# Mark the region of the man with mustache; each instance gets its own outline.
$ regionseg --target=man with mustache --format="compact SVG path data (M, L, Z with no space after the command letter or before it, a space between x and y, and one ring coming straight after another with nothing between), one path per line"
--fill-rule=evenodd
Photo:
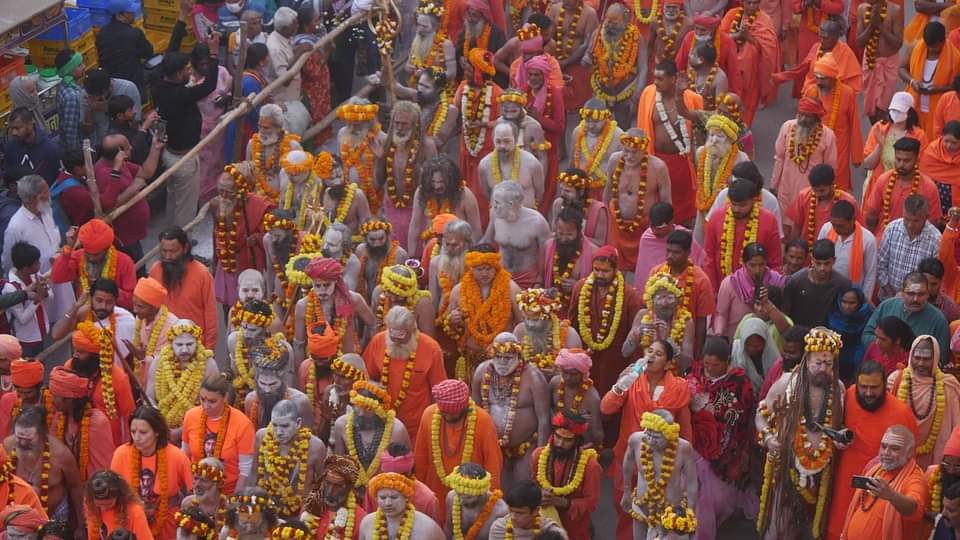
M478 47L458 55L461 59L464 76L454 96L453 104L457 106L462 126L459 149L460 170L464 176L466 186L477 196L481 222L484 223L489 216L489 202L488 189L481 182L479 171L479 164L494 148L491 120L499 117L499 99L502 89L492 79L496 72L493 62L493 54L488 50ZM486 5L484 0L470 0L476 3Z
M423 73L432 68L438 69L445 74L447 80L454 81L457 74L457 59L454 46L449 37L440 26L447 8L443 2L436 3L426 2L421 4L415 14L415 27L416 31L410 47L410 57L405 80L408 87L414 87Z
M168 342L168 332L179 318L166 307L167 292L160 282L152 278L140 278L133 292L133 313L136 317L134 342L126 344L132 355L132 368L141 386L146 387L149 368L160 355L164 347Z
M600 418L600 408L601 398L590 378L590 371L592 367L592 359L586 351L580 348L562 348L557 352L555 364L557 372L549 382L552 413L570 412L583 417L589 422L589 429L583 436L583 445L598 446L603 442L603 427L601 422L594 420Z
M376 180L376 189L383 202L383 217L392 224L398 241L405 250L412 249L407 243L413 208L412 200L417 186L420 181L422 165L437 154L437 150L432 140L424 136L419 106L410 101L402 100L395 103L392 110L390 127L384 144L385 148L377 167Z
M782 209L788 208L808 184L809 170L820 164L825 164L836 170L838 141L833 130L823 124L823 118L827 113L820 100L805 96L799 100L796 118L785 121L781 127L777 136L774 152L774 165L770 180L771 191L776 195Z
M267 331L273 316L272 306L261 300L251 299L246 302L238 309L234 311L234 320L237 328L228 334L226 347L230 370L233 376L233 385L237 394L236 398L238 402L244 399L246 393L254 389L254 368L252 351L256 348L266 344L269 339L277 345L289 348L289 344L282 340L273 341L275 337Z
M334 329L325 323L318 323L309 329L307 341L307 350L309 354L309 358L302 360L297 369L297 388L303 392L313 404L315 416L322 404L320 398L332 382L333 371L331 365L333 361L340 358L340 336L335 333Z
M343 278L343 267L336 260L324 257L317 257L309 262L302 271L313 281L313 287L296 304L294 316L294 360L297 365L305 359L308 330L318 323L325 323L331 326L341 339L340 350L345 353L356 352L360 346L356 339L358 317L366 324L373 324L375 320L366 302L360 294L349 289Z
M568 112L574 112L581 108L584 102L591 98L593 93L589 83L590 70L580 62L590 43L586 40L592 36L599 25L599 19L596 9L582 0L567 0L550 4L545 14L554 22L553 41L555 45L553 55L559 63L562 72L571 82L571 86L564 89L564 97L565 107Z
M162 231L159 235L160 259L150 269L149 275L161 282L168 291L167 304L169 310L182 318L194 321L203 329L203 344L210 349L215 349L218 336L217 307L213 278L205 265L193 258L192 245L186 232L179 227L172 227Z
M590 194L594 189L592 179L584 170L575 167L564 170L557 178L557 195L552 203L548 219L555 227L557 218L563 208L575 205L585 221L582 226L584 235L597 245L604 245L607 239L611 222L609 210L601 198L593 198ZM619 135L617 139L619 149Z
M74 284L78 294L88 290L91 278L104 277L116 281L121 291L119 302L121 306L128 309L132 308L132 292L137 279L133 260L128 255L114 246L115 230L103 220L95 218L86 222L78 229L72 228L67 231L64 248L60 255L54 260L50 278L53 283L61 283L68 282Z
M943 216L937 184L927 175L919 171L918 165L922 142L911 137L903 137L893 143L894 157L894 168L884 173L876 180L875 187L871 188L869 199L864 201L864 213L866 217L866 224L878 238L882 236L886 227L892 222L905 216L905 200L912 195L920 195L928 202L929 210L927 218L931 224L938 225Z
M587 176L589 181L584 194L595 200L601 199L602 191L608 180L606 168L610 155L621 150L620 137L625 133L618 125L604 101L594 97L587 100L579 112L581 120L572 132L571 137L566 144L572 153L570 167L583 171ZM558 185L558 196L563 197L563 188ZM590 233L591 237L600 233ZM597 242L602 245L606 242Z
M331 223L343 223L353 235L358 232L360 224L369 218L371 214L369 203L365 193L355 181L346 179L344 164L339 156L322 151L318 155L316 159L316 173L318 178L322 183L322 193L321 197L322 205Z
M467 462L457 466L447 478L451 488L446 497L446 530L449 537L457 538L464 537L471 531L477 531L472 538L479 539L489 538L489 532L493 522L508 514L508 508L499 489L490 490L492 474L476 463ZM471 483L480 481L481 491L479 495L465 480ZM460 524L459 537L455 529L455 522Z
M365 98L354 96L337 108L337 117L344 123L337 135L339 156L343 161L343 175L349 183L358 184L365 196L371 212L375 215L379 213L382 201L382 195L374 184L374 177L376 162L384 157L385 144L387 136L381 129L378 120L379 107ZM329 177L326 171L318 173L322 178Z
M736 43L730 35L719 30L722 15L699 12L693 19L693 29L684 38L676 54L675 59L678 69L686 72L690 58L700 55L698 49L703 45L713 45L719 48L715 49L716 63L725 75L727 88L732 92L738 95L742 95L741 79L736 51Z
M500 107L500 116L496 122L505 121L512 123L518 129L517 146L528 151L538 158L545 171L548 170L547 152L541 150L545 146L546 136L543 127L538 120L528 113L527 106L529 102L528 97L525 92L515 88L507 88L499 95L498 100Z
M536 364L546 381L550 381L556 372L555 361L560 352L565 349L579 348L582 344L575 330L571 329L567 320L561 319L560 314L565 312L556 289L531 288L519 293L515 299L525 319L513 329L513 333L524 345L526 361Z
M792 80L794 84L793 91L793 97L800 97L802 89L815 83L814 64L828 53L832 55L838 66L838 74L837 78L857 93L863 89L862 72L858 57L848 44L840 41L844 24L842 19L832 18L822 18L819 27L819 37L816 43L804 47L802 41L798 51L798 57L804 59L791 68L784 71L773 74L773 80L780 83ZM809 24L801 24L801 37L807 29L811 29ZM826 0L831 3L835 0Z
M851 187L850 163L858 168L863 159L863 139L860 127L860 116L857 101L857 92L839 79L839 66L832 54L826 54L813 65L815 84L805 86L804 95L818 99L823 107L831 113L823 119L823 125L833 130L837 141L837 183L839 188L849 191Z
M758 529L763 540L793 540L811 536L822 537L828 517L823 498L828 497L830 486L823 485L832 475L837 459L832 441L821 428L842 429L844 417L843 395L844 387L839 378L839 352L842 346L840 335L824 327L815 327L806 335L804 360L790 373L785 373L771 388L765 399L761 400L755 423L761 443L768 451L768 462L765 468L763 490L768 493L759 510ZM805 496L811 496L819 504L808 505ZM796 437L801 438L802 446L793 444Z
M360 225L359 233L364 242L357 246L356 253L360 260L359 282L357 292L361 294L365 301L373 305L377 302L373 294L380 281L384 268L397 264L402 265L409 257L407 252L393 236L393 223L373 216Z
M403 306L412 311L416 319L417 329L432 337L434 336L436 315L430 293L419 286L419 275L412 267L405 265L391 265L382 270L379 283L372 293L372 306L377 318L376 324L372 329L374 333L385 329L385 315L394 306Z
M518 144L521 139L516 125L507 121L497 121L492 128L494 149L479 161L477 172L481 188L486 199L492 201L494 188L504 181L513 181L523 189L523 205L529 209L539 210L545 194L545 175L548 170L533 152L539 149L523 148Z
M264 175L266 182L258 186L258 192L278 203L280 196L278 176L281 169L280 165L281 157L292 150L302 150L298 135L286 132L284 128L284 112L278 104L268 103L260 108L257 132L251 138L246 147L246 161L253 161L256 176Z
M223 463L215 457L206 457L191 465L193 492L182 499L180 508L198 508L208 516L219 516L227 510L227 498L223 490L224 468Z
M543 282L543 269L541 265L546 240L550 233L549 225L538 211L525 204L527 200L523 189L519 183L512 181L505 181L497 184L493 190L491 220L482 240L487 243L495 242L499 245L503 266L511 275L516 284L522 288L534 287Z
M544 249L543 267L544 271L544 288L556 288L562 312L566 313L570 308L572 290L579 279L590 273L593 255L598 246L583 233L582 226L584 219L583 212L579 206L572 205L561 208L553 223L553 236L547 240Z
M749 157L738 146L739 130L736 122L720 114L713 114L706 121L706 137L705 144L697 149L696 158L698 164L695 182L698 218L694 228L694 236L701 242L704 238L704 227L719 193L733 180L732 167L740 163L749 161Z
M605 102L620 126L629 126L631 113L637 106L636 96L641 92L646 81L647 71L647 43L639 29L630 19L629 13L622 4L612 4L607 10L602 23L593 33L588 42L593 45L586 50L581 62L591 70L591 86L595 97Z
M839 451L835 472L826 540L839 540L847 510L854 491L849 479L854 475L859 475L880 450L880 443L886 430L893 425L907 426L918 438L917 424L910 407L885 390L884 368L876 362L867 361L858 366L856 384L847 389L845 399L844 424L854 435L853 440Z
M939 366L941 350L939 341L931 335L919 335L914 341L910 351L908 364L905 368L892 372L887 380L888 390L901 401L909 405L919 428L916 455L918 465L925 468L941 460L945 446L952 432L960 423L960 384L954 376L943 372ZM930 403L929 411L923 409L923 403Z
M316 530L320 531L323 538L336 534L336 529L343 528L342 538L346 540L355 538L355 532L366 514L362 504L358 503L355 487L359 472L359 465L352 457L330 453L325 458L321 474L315 488L304 500L304 518L314 518ZM346 528L348 523L353 523L353 529Z
M335 421L346 413L354 383L366 380L366 368L361 356L354 353L347 353L330 361L331 383L315 399L314 433L332 449L334 444L332 435Z
M680 0L665 0L662 10L657 16L657 20L650 25L651 33L651 41L648 65L651 68L661 61L667 59L674 59L687 34L693 29L693 22L686 12L684 2Z
M283 401L289 401L291 405L296 407L304 425L313 426L313 405L304 393L288 385L287 380L290 374L289 365L289 354L286 348L286 342L273 342L255 347L250 353L255 371L255 392L247 393L244 404L244 412L257 429L266 427L271 420L274 408Z
M466 241L470 243L479 238L482 232L479 210L475 195L461 183L461 174L456 163L447 155L442 153L424 163L419 180L419 185L413 197L413 211L407 239L408 252L415 257L423 255L423 247L429 239L430 229L435 218L442 214L451 214L469 224L472 230Z
M591 538L591 514L597 509L602 472L595 449L583 447L589 426L586 418L568 410L556 412L552 419L552 433L547 445L534 450L531 459L531 474L542 491L542 506L548 515L555 512L567 534L568 538Z

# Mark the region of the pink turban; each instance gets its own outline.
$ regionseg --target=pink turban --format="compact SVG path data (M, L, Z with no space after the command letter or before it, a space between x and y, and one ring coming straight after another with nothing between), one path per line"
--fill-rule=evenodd
M587 376L592 366L592 359L583 349L572 349L562 348L558 354L555 364L559 369L570 369L577 370L585 376Z
M545 113L546 100L548 88L550 71L551 71L551 63L545 55L539 55L531 58L523 63L524 71L524 80L520 82L519 71L518 69L518 81L524 90L529 86L527 81L529 77L527 73L530 69L540 71L543 75L543 84L536 93L533 104L535 109L541 113Z
M543 53L543 37L540 35L536 35L528 39L520 42L520 48L523 53Z
M22 354L22 349L17 338L11 335L5 334L0 335L0 357L10 360L15 360L21 358Z
M469 405L470 391L467 385L462 381L455 379L447 379L432 387L432 396L437 405L439 411L444 413L455 414L464 410Z
M411 453L396 457L391 455L385 450L381 455L381 465L380 470L384 473L389 473L408 474L413 470L414 464L414 455Z
M30 506L21 504L14 504L6 507L0 513L0 524L6 527L11 526L28 531L37 531L48 522L35 509Z
M700 14L695 16L693 20L695 25L713 28L717 27L722 20L718 17Z
M487 0L466 0L466 8L480 12L486 21L491 22L492 20L492 12L490 4Z
M312 279L318 279L328 281L336 281L335 288L335 296L336 312L337 316L349 316L353 314L353 306L349 290L343 278L343 267L337 260L325 257L319 257L311 260L303 271Z

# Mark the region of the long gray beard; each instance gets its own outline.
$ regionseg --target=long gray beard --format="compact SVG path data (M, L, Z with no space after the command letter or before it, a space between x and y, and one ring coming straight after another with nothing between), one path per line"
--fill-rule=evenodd
M453 256L447 255L445 249L441 248L441 252L436 260L437 267L439 271L444 273L453 283L459 282L464 272L465 265L463 256Z
M434 33L422 38L420 34L416 34L411 45L411 54L417 58L424 59L428 56L434 42L436 34Z

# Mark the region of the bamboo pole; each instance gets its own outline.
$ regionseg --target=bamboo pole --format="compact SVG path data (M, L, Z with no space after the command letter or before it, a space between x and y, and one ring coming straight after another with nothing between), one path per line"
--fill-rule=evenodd
M224 116L211 132L189 151L176 163L138 193L125 204L114 209L107 218L112 221L165 184L173 174L187 162L198 155L200 151L218 137L230 123L240 118L252 109L262 104L269 96L295 77L302 69L312 53L329 44L339 35L343 32L366 19L367 14L362 12L353 15L320 39L313 46L311 53L301 55L294 64L282 75L272 82L258 94L251 94L236 107Z
M86 184L91 197L95 215L96 218L103 218L104 216L100 199L98 187L96 182L95 171L92 158L92 151L90 139L83 139L82 145L86 178Z
M234 74L232 94L232 102L235 103L239 101L242 95L242 82L244 74L248 46L246 37L247 35L247 21L241 21L238 31L239 54L238 61ZM231 150L231 157L234 162L241 160L242 146L244 142L242 139L242 131L241 126L236 126L234 133L234 137L233 146Z

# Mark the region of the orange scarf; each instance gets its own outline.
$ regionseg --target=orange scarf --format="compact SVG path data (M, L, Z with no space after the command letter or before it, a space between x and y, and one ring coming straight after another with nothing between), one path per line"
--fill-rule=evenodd
M957 49L948 41L944 46L940 54L932 82L933 86L949 86L952 82L952 66L959 61L956 57ZM922 77L924 70L924 64L927 58L927 46L923 40L919 40L914 47L909 62L909 72L915 77ZM931 95L930 112L935 110L935 98L939 99L940 95ZM919 95L908 86L907 90L919 104ZM913 20L920 19L916 15Z
M854 239L851 247L849 277L853 283L860 283L863 263L863 242L862 227L859 223L855 223ZM832 227L827 236L828 239L836 243L839 234Z
M954 155L950 155L943 146L943 139L940 137L929 144L921 155L920 162L920 168L921 172L929 176L936 181L954 186L960 186L960 152Z

